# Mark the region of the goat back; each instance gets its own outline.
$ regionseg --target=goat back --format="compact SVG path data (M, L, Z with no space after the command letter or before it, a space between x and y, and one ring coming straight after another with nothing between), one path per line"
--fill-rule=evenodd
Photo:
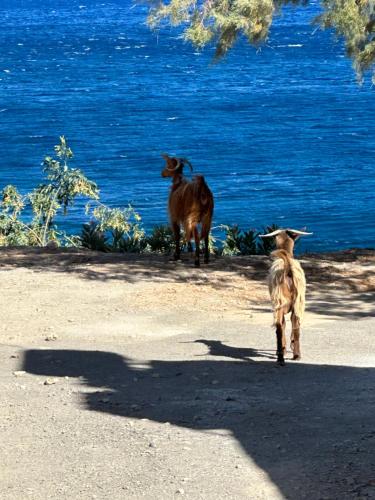
M277 249L270 255L275 259L270 269L268 282L271 299L275 310L285 307L292 309L301 323L303 318L305 306L305 296L306 284L304 272L299 262L295 259L286 251L282 249Z
M177 185L174 186L170 193L169 202L169 209L171 220L175 222L184 222L188 219L189 223L196 224L202 221L203 218L209 217L211 220L213 209L213 196L205 181L203 176L195 176L193 180L190 182L184 179Z

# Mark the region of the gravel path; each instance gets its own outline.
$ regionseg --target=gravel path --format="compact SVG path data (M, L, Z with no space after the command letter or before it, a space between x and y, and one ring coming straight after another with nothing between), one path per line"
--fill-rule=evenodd
M0 270L2 293L0 343L0 439L1 447L0 492L1 500L48 499L248 499L332 499L375 498L375 353L374 252L360 252L321 257L311 256L303 259L309 285L308 294L309 308L302 334L302 360L279 368L275 362L275 341L265 282L267 258L216 259L210 266L196 271L189 262L172 264L162 257L113 256L67 251L6 250L0 258Z

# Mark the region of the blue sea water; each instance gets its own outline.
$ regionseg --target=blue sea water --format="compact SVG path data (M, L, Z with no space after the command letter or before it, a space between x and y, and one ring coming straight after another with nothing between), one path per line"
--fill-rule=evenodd
M362 246L375 247L374 151L375 147L375 94L369 82L358 86L349 60L345 57L343 45L331 33L319 31L310 21L320 10L317 0L305 9L287 8L274 24L268 43L257 51L242 40L220 64L212 64L213 48L200 52L183 42L176 29L165 29L153 34L145 25L146 9L127 1L0 0L0 143L2 151L0 167L0 188L9 183L17 185L24 193L41 180L41 162L44 156L51 153L61 133L67 137L75 154L75 165L100 184L102 201L112 206L123 206L131 201L142 216L145 226L167 222L166 203L169 186L160 176L162 166L161 151L188 157L197 171L204 174L216 197L215 224L238 224L244 228L260 227L270 223L299 228L305 226L315 234L304 241L301 248L314 251ZM78 228L85 216L80 202L70 213L64 224L69 231Z

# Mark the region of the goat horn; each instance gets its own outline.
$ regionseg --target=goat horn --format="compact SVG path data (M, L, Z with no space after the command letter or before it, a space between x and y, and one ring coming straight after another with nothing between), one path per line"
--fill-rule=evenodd
M185 164L189 165L190 168L193 173L193 167L190 161L185 158L181 158L180 161L183 163L187 163Z
M177 162L177 163L176 167L172 168L171 169L168 165L167 170L168 170L172 172L176 171L181 165L181 160L177 158L175 158Z
M262 235L259 235L259 237L264 238L272 237L277 235L281 233L284 230L280 229L278 229L270 233Z
M161 157L167 161L168 164L169 160L174 159L170 157L169 156L167 153L163 153L162 152ZM179 160L176 158L175 158L178 162L178 163L177 167L172 169L168 167L167 168L168 170L173 171L177 169L179 165Z
M287 231L288 231L295 234L300 235L310 235L314 234L312 232L308 232L292 229L287 229Z

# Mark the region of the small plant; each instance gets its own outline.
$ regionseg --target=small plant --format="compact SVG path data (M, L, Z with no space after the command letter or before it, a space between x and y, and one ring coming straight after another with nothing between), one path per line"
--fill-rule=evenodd
M108 243L108 238L104 232L100 231L97 224L93 223L84 224L82 230L80 239L82 247L92 250L97 251L106 252L110 251L110 246Z
M240 242L241 255L254 255L258 253L258 247L257 243L258 235L259 234L255 229L251 229L247 231L244 231L242 234L241 244Z
M236 225L232 226L222 226L225 231L225 238L223 242L221 251L222 255L253 255L257 254L258 249L257 242L258 233L253 228L247 231L243 231Z
M209 234L209 250L210 254L219 255L220 253L217 244L218 239L214 236L212 230L211 230ZM213 227L212 229L214 229Z
M64 215L66 215L68 207L74 204L75 198L79 195L94 199L98 199L98 189L96 183L88 179L80 170L69 167L69 162L73 157L73 152L67 144L64 136L60 136L60 144L55 146L55 152L58 159L46 156L43 163L46 176L48 182L39 186L33 191L29 197L34 215L34 222L38 222L41 227L41 240L42 246L45 246L48 240L48 232L58 211L62 209Z
M16 220L19 214L23 209L25 205L24 198L20 195L15 187L10 184L3 189L2 194L2 202L1 202L4 213L8 213L13 220Z
M19 217L27 202L27 197L20 194L14 186L8 185L1 191L0 214L0 245L18 246L38 244L40 241L37 228L30 227L21 221Z
M91 214L97 230L108 237L108 243L110 251L135 252L142 252L146 247L145 233L141 225L141 218L131 205L124 209L108 207L97 201L94 207L90 202L86 207L86 212Z
M225 230L225 238L223 242L222 251L222 255L227 256L239 255L241 252L240 248L241 240L240 228L236 225L233 226L222 226Z
M173 232L169 226L165 225L158 225L153 228L151 235L147 237L147 247L151 252L162 253L171 253L174 249L175 246Z
M59 233L54 225L54 219L60 210L65 216L69 206L73 205L77 196L85 196L94 199L98 199L98 189L96 184L88 179L80 170L71 168L69 162L73 156L73 152L68 146L64 137L61 136L59 145L55 146L56 158L46 156L43 163L46 176L45 183L41 184L30 193L23 197L14 186L9 185L4 188L2 192L0 207L0 244L7 245L27 245L46 246L49 241L54 241L59 245ZM24 222L23 214L26 208L31 208L34 217L28 222ZM63 239L68 238L65 233L61 233ZM70 237L71 242L75 240Z

